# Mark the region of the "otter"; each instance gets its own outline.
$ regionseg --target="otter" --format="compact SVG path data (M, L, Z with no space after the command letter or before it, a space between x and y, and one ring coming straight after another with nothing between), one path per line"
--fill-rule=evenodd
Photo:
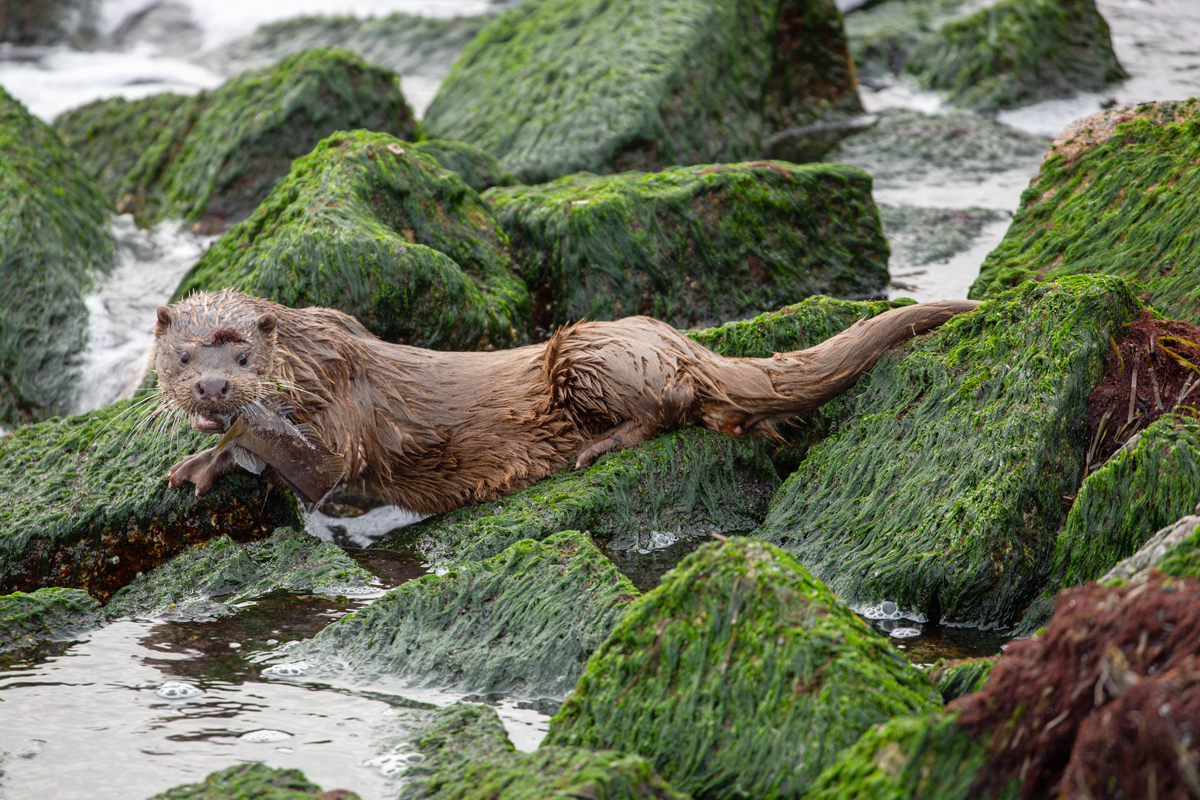
M158 310L153 353L163 405L187 416L198 431L224 433L227 420L252 405L292 408L291 421L317 433L329 450L345 458L339 490L429 515L501 497L569 466L582 469L604 454L632 446L673 427L695 425L734 435L773 435L775 423L815 409L850 387L889 348L976 306L974 301L946 301L901 307L862 321L815 347L765 358L727 358L710 351L664 323L647 317L581 322L558 329L545 343L492 352L445 352L383 342L351 316L328 308L291 308L231 290L198 293ZM193 482L198 495L208 492L216 479L237 467L233 447L211 448L182 459L169 470L172 488Z

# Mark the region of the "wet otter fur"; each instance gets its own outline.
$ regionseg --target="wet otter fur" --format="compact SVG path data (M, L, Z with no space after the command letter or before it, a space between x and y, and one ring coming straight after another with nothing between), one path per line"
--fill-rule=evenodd
M187 414L198 431L219 432L222 428L212 415L229 415L247 404L267 401L295 408L291 420L313 426L330 449L346 458L342 490L426 514L495 499L569 466L584 467L605 453L637 444L673 426L696 425L736 435L774 433L774 423L815 409L848 388L890 347L977 305L969 300L909 305L860 322L816 347L763 359L721 357L664 323L642 316L607 322L581 322L559 330L545 343L497 352L442 352L383 342L347 314L324 308L293 309L233 291L197 294L158 310L153 358L165 407ZM192 482L200 495L236 466L230 450L209 449L183 459L170 470L171 486Z

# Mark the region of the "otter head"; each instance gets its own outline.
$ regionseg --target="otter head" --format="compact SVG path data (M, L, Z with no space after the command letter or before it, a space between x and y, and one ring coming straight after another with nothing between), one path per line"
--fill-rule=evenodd
M177 304L158 308L153 361L157 372L162 400L167 406L185 412L197 430L220 433L225 427L213 415L228 415L247 404L267 397L273 386L270 377L275 355L277 336L277 318L269 309L255 308L259 304L243 295L223 292L216 294L197 294Z

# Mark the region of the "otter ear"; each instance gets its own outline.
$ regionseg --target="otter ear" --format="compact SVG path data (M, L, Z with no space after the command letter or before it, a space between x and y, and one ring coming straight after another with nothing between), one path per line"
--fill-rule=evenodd
M173 319L170 309L166 306L160 306L157 310L157 322L155 330L155 336L160 336L166 333L171 326Z
M268 336L276 329L277 323L277 318L272 314L268 313L263 315L258 322L259 331L263 334Z

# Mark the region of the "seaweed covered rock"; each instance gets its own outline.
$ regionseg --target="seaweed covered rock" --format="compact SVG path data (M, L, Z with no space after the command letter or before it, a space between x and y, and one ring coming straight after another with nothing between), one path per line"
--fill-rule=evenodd
M948 704L946 714L896 720L866 734L818 779L807 800L901 800L966 800L979 797L1088 799L1134 797L1187 798L1200 760L1191 733L1200 714L1200 657L1200 581L1154 575L1145 583L1108 588L1093 584L1064 591L1058 596L1054 618L1042 635L1012 642L995 664L983 687Z
M546 330L580 319L612 319L635 314L649 315L681 327L711 324L765 311L813 294L862 296L882 292L888 281L888 248L871 195L871 177L850 167L825 165L797 166L776 161L686 167L655 173L630 172L612 176L574 175L547 184L491 190L486 196L512 240L514 261L534 297L534 323Z
M300 52L271 67L238 75L217 89L194 98L164 97L131 102L113 100L97 102L60 116L55 124L83 156L86 169L101 179L119 213L132 212L143 226L170 218L195 219L203 230L218 230L246 217L287 173L293 160L309 152L320 140L339 130L362 128L413 139L417 124L401 92L396 74L341 49L319 48ZM131 152L138 155L122 178L118 168L132 160Z
M1159 530L1134 554L1123 560L1102 576L1100 582L1106 584L1117 582L1144 582L1157 572L1173 576L1200 578L1200 534L1197 530L1200 525L1200 506L1193 513L1184 516Z
M70 640L82 633L94 629L100 622L100 604L85 592L79 589L43 588L31 593L17 592L0 597L0 653L12 649L33 646L45 641Z
M1098 120L1095 134L1083 130L1056 145L1022 198L1021 205L1003 242L987 256L969 296L976 298L990 296L1030 278L1055 279L1069 274L1098 273L1123 276L1149 294L1149 303L1166 316L1200 324L1200 305L1194 276L1200 273L1200 213L1194 200L1200 188L1200 118L1200 100L1158 108L1150 106L1127 112L1130 118L1114 125L1112 116Z
M247 800L337 800L358 800L358 795L344 790L323 791L319 786L308 781L301 771L293 769L275 769L258 761L240 764L209 774L202 783L181 785L154 796L148 800Z
M171 429L145 425L145 411L127 401L76 417L59 418L21 428L0 439L0 480L6 488L0 511L0 592L28 591L51 586L82 588L102 602L140 573L164 562L188 546L224 533L238 539L260 537L282 526L302 526L295 497L288 491L270 491L268 485L249 475L231 475L221 479L210 493L197 499L193 491L167 488L167 469L182 457L212 443L189 429Z
M860 109L840 15L832 0L759 0L733 4L702 0L641 0L616 7L603 0L553 0L510 9L484 28L463 53L424 116L429 136L471 142L499 158L502 165L526 182L541 182L584 170L603 173L686 164L727 162L759 157L766 134L812 122L826 112L854 112Z
M193 291L234 288L293 307L326 306L350 313L382 339L438 349L476 349L517 345L529 339L529 294L512 269L505 236L486 203L455 174L387 133L340 132L322 141L310 154L295 161L289 174L247 220L238 224L212 246L185 277L175 295L177 301Z
M670 538L688 540L719 533L745 532L757 527L780 480L775 464L786 470L798 463L811 443L826 436L853 408L854 388L781 430L787 443L738 438L695 428L678 431L604 457L586 471L566 471L494 502L465 507L399 531L375 544L386 549L415 547L428 562L442 564L490 557L520 539L540 540L559 530L588 530L614 551L652 548L654 532L670 533ZM808 348L835 335L856 322L912 301L851 302L816 296L795 305L748 320L688 333L691 338L724 356L768 358L772 353Z
M110 619L126 616L168 615L180 619L206 619L236 613L235 604L281 590L296 593L359 594L371 591L375 578L358 565L338 546L283 527L267 538L245 543L236 542L226 535L218 536L184 551L166 563L138 576L115 594L105 608L105 618Z
M404 800L423 798L443 800L514 800L557 796L584 797L594 800L686 800L686 796L675 791L656 774L646 759L633 755L544 746L533 753L516 753L494 711L488 707L457 704L437 712L427 728L417 734L417 747L426 760L406 773L409 780L399 796Z
M431 157L443 168L456 173L476 192L482 192L495 186L510 186L517 183L516 178L501 166L495 157L465 142L437 139L426 139L409 145L412 150Z
M939 661L930 671L930 679L937 687L945 702L949 702L961 696L982 689L996 661L996 657L954 659L947 662Z
M521 541L489 560L459 564L443 575L428 575L405 583L366 608L325 627L316 637L287 652L288 659L301 658L316 662L325 673L352 672L357 681L383 678L423 685L455 686L458 690L515 693L525 696L563 697L573 687L588 656L617 623L637 591L596 548L587 535L569 530L539 542Z
M1040 284L1030 282L952 320L931 334L886 354L863 380L853 417L809 454L780 490L756 536L783 546L848 602L872 604L887 600L949 622L991 625L1012 624L1045 583L1055 538L1065 519L1064 496L1073 495L1083 474L1087 451L1084 406L1098 380L1109 337L1141 314L1141 306L1125 282L1100 275Z
M26 46L53 45L67 40L74 45L87 45L96 37L97 5L93 0L41 0L35 3L24 0L0 0L0 42Z
M935 36L924 38L905 65L926 88L945 90L956 103L988 111L1046 100L1073 96L1077 91L1100 91L1106 84L1128 77L1113 53L1109 27L1092 0L1003 0L969 16L946 23Z
M72 399L73 359L85 349L88 333L88 312L83 298L97 276L109 272L115 261L115 249L103 196L79 166L76 158L46 124L33 117L23 106L0 87L0 283L6 288L0 303L0 425L7 427L50 417L67 409Z
M872 725L896 716L923 713L940 707L940 697L926 678L794 559L771 545L736 537L720 545L704 545L664 577L659 587L635 601L607 641L594 653L576 689L553 720L544 745L611 749L644 755L671 785L697 798L740 796L798 798L822 769Z

